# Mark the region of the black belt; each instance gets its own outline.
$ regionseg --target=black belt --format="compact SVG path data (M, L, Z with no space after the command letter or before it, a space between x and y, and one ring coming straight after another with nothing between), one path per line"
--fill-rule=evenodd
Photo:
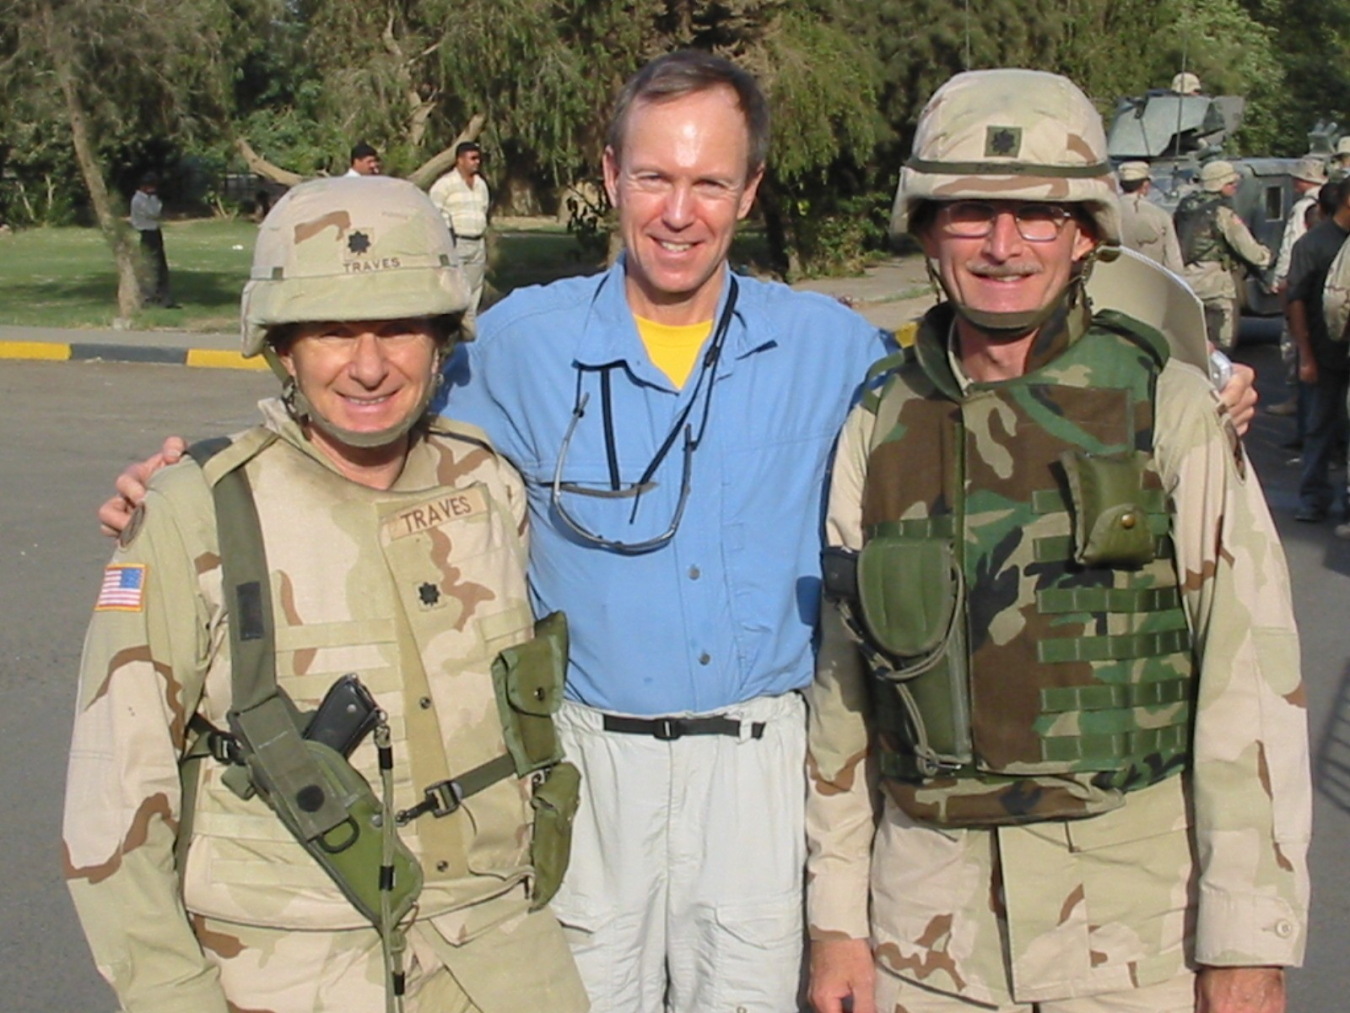
M739 738L744 722L721 715L691 718L671 717L643 718L607 715L603 716L603 730L625 734L649 735L661 741L672 741L688 735L717 735ZM763 737L766 725L763 721L750 724L750 737L757 740Z

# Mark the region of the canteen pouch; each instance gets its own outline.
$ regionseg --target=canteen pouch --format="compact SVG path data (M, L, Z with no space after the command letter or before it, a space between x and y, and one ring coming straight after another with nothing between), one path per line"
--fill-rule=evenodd
M1074 542L1074 561L1083 566L1140 566L1154 559L1154 541L1143 499L1143 469L1141 456L1136 452L1106 455L1091 454L1077 449L1063 452L1059 459L1065 471L1070 497Z
M246 712L230 712L230 729L239 740L242 756L255 789L296 839L319 864L357 910L377 928L381 925L382 807L366 780L337 751L320 743L303 739L294 717L296 710L287 698L277 694ZM392 918L396 923L408 913L420 892L423 878L421 867L406 845L396 840L391 901Z
M862 618L874 644L901 662L895 677L903 679L908 668L924 663L946 644L952 628L959 597L951 545L942 540L880 536L869 540L857 558L857 586Z
M559 763L563 755L552 717L561 706L568 651L567 617L561 612L555 612L536 622L534 639L501 651L492 664L492 675L505 742L520 777Z
M535 787L531 802L534 812L531 862L536 872L531 900L531 910L538 910L546 905L558 891L569 863L573 822L579 806L580 774L578 769L570 762L559 762L545 773Z

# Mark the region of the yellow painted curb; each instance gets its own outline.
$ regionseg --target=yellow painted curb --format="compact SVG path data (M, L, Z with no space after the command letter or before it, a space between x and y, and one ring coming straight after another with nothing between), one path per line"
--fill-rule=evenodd
M71 345L62 343L18 341L0 341L0 358L50 360L65 361L71 357Z
M261 355L245 359L239 352L207 349L191 349L187 351L186 366L258 370L269 368Z

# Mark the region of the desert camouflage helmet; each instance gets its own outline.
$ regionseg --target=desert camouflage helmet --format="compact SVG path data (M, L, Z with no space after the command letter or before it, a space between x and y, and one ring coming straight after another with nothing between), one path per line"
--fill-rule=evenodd
M263 350L267 328L288 323L433 317L462 313L468 304L468 292L447 227L425 194L413 183L388 177L340 177L307 182L292 189L277 202L260 227L251 272L241 300L243 355L252 356Z
M907 232L915 210L922 202L964 199L991 199L1084 204L1097 228L1098 238L1104 245L1119 245L1121 232L1117 184L1107 156L1106 140L1100 116L1081 90L1065 77L1033 70L1000 69L959 73L940 88L927 103L917 126L912 155L902 170L892 216L892 233Z
M1233 164L1225 160L1215 160L1207 163L1200 169L1199 178L1203 189L1207 192L1218 192L1231 183L1236 182L1241 178Z
M1184 95L1192 95L1199 94L1202 89L1202 84L1198 76L1190 72L1181 72L1173 76L1170 86L1171 91Z

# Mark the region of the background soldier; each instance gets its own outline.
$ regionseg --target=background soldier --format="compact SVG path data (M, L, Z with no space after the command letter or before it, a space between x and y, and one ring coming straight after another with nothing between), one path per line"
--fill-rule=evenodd
M1236 193L1240 176L1230 162L1218 160L1207 163L1199 172L1203 190L1183 196L1174 216L1185 268L1184 277L1204 304L1209 340L1221 350L1230 351L1236 343L1239 313L1233 270L1242 262L1255 270L1263 270L1271 264L1271 252L1257 241L1231 207L1231 198Z
M564 661L491 672L497 653L536 649L525 581L525 501L520 479L476 429L424 416L466 297L440 217L418 188L404 181L332 179L291 189L263 223L242 307L245 355L263 354L286 381L282 397L262 403L264 423L157 475L105 573L83 657L64 825L66 877L98 966L128 1011L373 1011L384 997L402 937L409 1009L431 1011L585 1010L587 1004L559 926L542 904L560 876L567 846L530 812L575 805L575 771L559 761L548 711L560 698ZM311 723L307 713L346 672L359 676L369 699L345 680ZM372 733L349 715L375 716L375 707L389 717ZM390 781L382 781L377 746L392 750ZM387 864L391 891L375 898ZM520 699L534 712L523 716L508 701Z
M855 1013L962 1011L1275 1013L1284 1009L1282 966L1298 964L1304 949L1310 804L1305 716L1287 571L1262 495L1238 444L1216 419L1208 376L1173 357L1160 333L1119 312L1090 313L1082 282L1100 251L1119 242L1119 212L1099 115L1072 82L1043 72L1002 70L960 74L937 91L923 113L897 195L895 226L918 236L948 298L924 318L913 351L884 364L885 382L849 416L837 453L828 510L827 596L817 677L810 694L808 833L813 1002L821 1013L838 1013L848 997ZM875 825L871 794L880 777L884 806Z
M1118 171L1121 190L1122 241L1124 245L1143 254L1179 276L1184 270L1177 235L1171 216L1147 198L1152 188L1150 167L1145 161L1131 161L1120 164Z

